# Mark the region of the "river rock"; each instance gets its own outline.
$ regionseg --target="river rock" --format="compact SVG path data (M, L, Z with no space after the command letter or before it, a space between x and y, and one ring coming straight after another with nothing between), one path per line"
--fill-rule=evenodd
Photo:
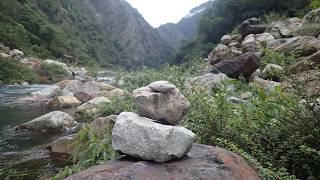
M44 96L50 98L55 96L59 93L60 89L58 86L54 85L51 85L47 87L38 91L32 93L32 95L37 95Z
M58 96L56 97L48 103L48 108L54 109L65 108L76 107L80 105L81 104L81 100L80 102L76 97L72 96Z
M215 90L222 90L227 86L225 86L230 79L226 75L222 73L216 74L209 73L204 75L196 77L186 81L185 86L185 87L188 91L205 92L209 94L210 94Z
M174 159L178 159L186 155L190 150L196 138L195 134L188 130L182 127L178 127L169 125L164 125L157 123L150 119L142 117L137 114L132 113L128 112L122 112L118 117L112 133L112 144L115 150L121 151L123 153L144 160L151 160L157 162L165 162Z
M149 85L150 88L155 92L169 93L170 92L176 89L176 86L172 84L171 84L167 81L157 81L155 82L154 82L150 84Z
M89 121L91 121L98 117L100 117L103 113L102 111L105 106L112 101L104 97L97 97L78 107L77 108L75 114L76 118L79 119Z
M73 154L77 145L77 134L71 134L73 135L64 136L58 139L51 143L51 145L49 147L52 153L60 154L64 154L71 155Z
M83 103L85 103L92 99L92 96L84 92L78 92L73 95L77 98L77 99Z
M16 127L17 130L28 130L36 132L44 132L42 133L49 132L47 133L56 132L62 132L74 127L78 125L78 124L71 116L66 113L59 111L54 111L39 117L29 122L25 123L22 124Z
M261 77L264 79L269 79L277 81L279 81L284 71L283 67L280 66L275 64L268 64L264 69L261 74Z
M239 28L242 38L244 38L250 34L259 34L264 33L267 27L268 26L260 24L260 19L256 18L251 18L246 20L240 24L240 28Z
M94 94L93 93L93 97L101 97L101 96L105 97L110 100L113 100L124 95L124 91L122 89L116 88L117 89L113 89L112 91L103 90L98 92Z
M58 83L57 85L61 87L61 93L64 95L73 95L79 92L82 92L92 96L96 93L103 90L109 90L107 91L113 90L116 88L108 84L101 82L90 81L88 82L84 82L77 80L70 80L68 81L63 81Z
M113 115L110 115L112 116L98 118L89 124L89 134L91 135L95 135L95 137L100 138L106 138L110 143L111 145L112 134L112 130L114 126L117 116ZM51 143L49 147L52 153L72 155L74 153L75 149L79 142L79 133L76 133L76 134L65 136L58 139Z
M162 123L175 125L184 117L187 111L190 107L190 103L180 92L177 88L170 92L166 93L156 92L152 90L149 86L135 90L133 93L135 104L139 115L162 122Z
M290 53L290 54L295 56L296 57L302 57L311 55L315 53L320 50L320 40L314 37L304 36L300 36L296 37L283 39L278 39L269 44L268 44L267 48L275 51L282 52Z
M260 64L260 57L259 57L253 53L247 53L243 55L242 55L230 60L225 60L218 63L214 65L208 70L206 71L209 71L214 74L223 73L227 75L228 77L233 78L238 78L242 75L248 79L250 75L257 70Z
M179 179L188 180L261 180L261 179L257 172L240 156L236 154L218 147L207 146L195 143L192 148L189 154L184 158L176 161L172 161L164 163L158 163L133 160L125 156L108 162L106 164L94 166L90 168L67 178L67 180L92 179L125 180L137 179L148 180L181 180Z

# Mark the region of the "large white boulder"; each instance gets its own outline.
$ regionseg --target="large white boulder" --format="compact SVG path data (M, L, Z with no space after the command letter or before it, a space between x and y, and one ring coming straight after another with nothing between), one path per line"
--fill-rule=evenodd
M49 133L54 132L62 132L70 129L78 125L78 123L68 114L64 112L58 111L54 111L39 117L33 120L26 123L24 123L16 127L17 130L27 130L37 132Z
M139 115L160 121L166 124L170 124L174 125L178 123L185 115L187 111L190 107L190 103L180 92L176 87L171 92L158 92L160 91L164 91L164 89L168 90L170 88L163 88L163 87L156 89L153 87L156 91L153 90L148 86L136 90L133 92L135 104ZM154 82L150 85L155 84Z
M121 151L122 153L145 160L149 160L157 162L165 162L173 159L177 159L182 157L186 155L190 150L196 138L195 134L185 128L159 124L154 122L150 119L142 117L136 114L128 112L122 112L118 117L112 133L112 144L115 150Z

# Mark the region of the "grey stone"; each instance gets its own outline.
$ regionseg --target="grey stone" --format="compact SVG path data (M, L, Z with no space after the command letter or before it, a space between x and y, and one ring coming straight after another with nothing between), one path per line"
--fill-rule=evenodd
M62 132L70 129L78 125L78 123L68 114L64 112L58 111L54 111L39 117L33 120L26 123L24 123L16 127L17 130L27 130L39 132L49 132L47 133L56 132Z
M283 67L280 66L275 64L268 64L264 69L261 74L261 77L264 79L269 79L276 80L276 81L280 80L281 76L284 71Z
M142 117L136 114L128 112L122 112L118 117L112 133L112 144L115 150L121 151L122 153L145 160L149 160L157 162L164 162L175 159L181 158L187 154L190 150L196 138L195 134L188 130L182 127L177 127L168 125L164 125L154 122L150 119Z
M139 115L153 119L162 122L162 123L175 125L184 117L190 107L189 101L182 95L178 89L173 90L169 93L154 92L149 86L138 89L133 92L135 104Z
M77 108L75 114L76 118L79 119L87 121L91 121L98 117L100 117L103 113L102 111L105 106L106 105L111 102L110 100L104 97L97 97L78 107Z
M150 84L149 85L150 88L155 92L159 92L168 93L176 89L176 86L172 84L171 84L167 81L157 81L155 82L154 82Z
M209 73L204 75L196 77L186 81L185 86L185 87L188 91L205 92L209 94L210 94L215 90L222 90L225 88L226 88L227 83L230 79L226 75L222 73L216 74Z

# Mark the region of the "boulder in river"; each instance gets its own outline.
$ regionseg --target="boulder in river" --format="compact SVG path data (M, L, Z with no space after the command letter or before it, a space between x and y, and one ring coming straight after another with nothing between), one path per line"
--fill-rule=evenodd
M66 108L75 107L79 106L81 104L81 100L80 102L76 97L72 96L57 96L48 103L48 107L52 109Z
M58 111L54 111L47 114L34 119L28 122L22 124L16 127L17 130L26 130L35 132L50 133L62 132L70 129L78 125L78 123L68 114L64 112Z
M153 87L156 91L152 90L149 86L137 89L133 92L135 104L139 115L162 122L166 124L170 124L174 125L178 123L185 115L187 111L190 107L190 103L180 92L177 88L171 88L174 86L165 83L161 86L157 84L157 88ZM158 92L161 91L167 91L170 89L173 89L169 92ZM150 83L153 85L160 82Z
M60 89L61 88L55 85L49 85L49 86L45 88L38 91L32 93L32 95L37 95L44 96L49 98L53 97L57 95Z
M150 179L155 180L166 180L170 179L181 180L179 179L188 180L193 180L197 179L206 180L261 180L261 178L255 170L254 168L250 167L246 161L240 156L236 154L218 147L214 147L198 144L195 143L192 148L189 154L184 158L176 161L172 161L164 163L158 163L143 161L137 161L126 156L110 161L105 164L95 166L66 178L66 180L92 179L125 180L137 179L148 180Z
M117 116L113 115L110 115L112 116L98 118L92 122L88 125L89 130L89 134L92 135L94 134L96 138L106 138L110 143L111 145L112 132ZM77 134L74 134L62 137L52 142L48 148L50 149L52 153L56 154L60 154L71 155L74 153L75 149L79 143L80 142L79 137L79 133L75 133Z
M195 134L189 130L182 127L178 127L169 125L165 125L157 123L150 119L142 117L137 114L132 113L128 112L122 112L118 117L115 125L112 132L112 144L115 150L121 151L123 153L144 160L151 160L157 162L164 162L175 159L178 159L186 155L190 150L196 138Z

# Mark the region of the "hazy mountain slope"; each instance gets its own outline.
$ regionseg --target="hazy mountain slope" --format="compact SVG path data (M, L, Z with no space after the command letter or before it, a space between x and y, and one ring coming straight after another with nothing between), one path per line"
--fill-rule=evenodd
M212 4L212 0L207 2L191 10L188 15L187 15L183 18L176 24L171 23L165 24L161 26L157 29L160 35L170 46L174 48L178 48L182 43L184 41L192 40L196 36L198 32L199 20L204 11L209 8Z
M38 56L44 58L55 58L68 59L83 64L92 64L96 62L103 65L108 66L120 65L129 68L135 68L143 66L152 66L156 67L164 63L170 49L166 49L165 46L157 32L145 21L141 15L124 0L17 0L1 0L0 5L0 42L4 43L12 48L17 48L23 50L29 55Z

